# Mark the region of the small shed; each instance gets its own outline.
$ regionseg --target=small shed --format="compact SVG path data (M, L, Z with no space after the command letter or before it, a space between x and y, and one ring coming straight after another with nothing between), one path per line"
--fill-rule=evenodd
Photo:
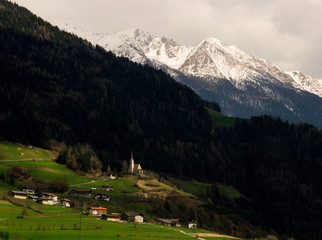
M101 220L102 219L109 221L113 221L118 222L120 221L120 214L118 213L111 213L109 214L104 214L101 216Z
M16 191L12 190L9 192L9 196L19 199L27 199L27 193L26 193L22 191Z
M97 207L90 207L89 212L89 214L87 215L92 216L100 216L104 214L106 215L107 213L107 208Z
M116 179L116 178L114 174L115 173L110 172L108 173L107 174L107 178L110 179Z
M69 194L69 195L82 197L91 198L92 194L92 191L90 190L76 190L74 189L70 191Z
M195 222L189 222L188 224L188 228L197 228L197 223Z
M97 193L94 197L95 200L109 201L110 199L109 195L102 193Z
M121 220L127 221L129 222L133 222L142 223L144 220L144 215L140 213L132 212L124 212L121 216Z
M157 218L155 221L158 223L160 223L165 226L170 227L181 227L181 225L179 221L179 219L171 219Z
M102 190L106 191L110 191L114 190L114 187L110 185L102 185L101 189L102 187Z
M67 208L71 206L70 202L72 201L66 198L65 198L61 200L61 206L65 208Z
M25 186L27 187L23 187L22 191L28 194L35 194L35 188L31 186Z

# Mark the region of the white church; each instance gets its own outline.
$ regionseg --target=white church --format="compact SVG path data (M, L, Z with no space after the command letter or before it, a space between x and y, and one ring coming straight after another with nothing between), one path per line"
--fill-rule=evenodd
M143 170L140 164L135 164L133 156L133 153L131 153L131 156L129 164L129 173L136 174L144 173L143 172Z

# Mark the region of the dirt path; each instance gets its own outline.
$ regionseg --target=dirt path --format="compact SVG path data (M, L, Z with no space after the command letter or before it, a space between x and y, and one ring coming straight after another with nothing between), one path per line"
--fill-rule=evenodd
M232 239L238 239L238 238L226 235L217 234L213 233L193 233L193 236L197 236L196 235L199 237L220 237Z
M196 238L202 240L206 240L204 238L200 238L199 235L197 236L193 234L185 232L181 230L178 231L180 232L191 237Z
M70 186L77 186L84 185L96 182L101 181L105 181L103 180L95 180L97 181L92 180L92 181L78 184L72 185Z

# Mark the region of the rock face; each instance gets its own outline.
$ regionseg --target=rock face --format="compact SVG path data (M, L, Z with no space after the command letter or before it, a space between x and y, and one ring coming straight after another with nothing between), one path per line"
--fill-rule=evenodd
M270 114L294 122L306 121L322 128L322 80L316 79L299 72L287 72L263 59L248 55L235 46L230 46L213 37L203 40L194 47L181 45L173 40L165 37L157 37L147 32L137 29L131 29L113 34L99 34L88 32L66 24L60 28L86 39L92 43L99 45L119 56L127 57L131 60L143 64L147 64L167 72L177 80L189 86L205 99L218 101L224 114L241 117L249 117L253 115Z

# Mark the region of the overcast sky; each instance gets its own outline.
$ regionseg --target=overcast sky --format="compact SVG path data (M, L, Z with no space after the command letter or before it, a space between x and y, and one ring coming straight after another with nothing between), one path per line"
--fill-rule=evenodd
M19 4L27 8L34 13L55 25L69 23L90 31L112 33L135 27L149 32L158 36L170 37L182 44L193 45L208 37L214 37L228 44L236 46L247 53L266 59L287 71L298 70L317 78L322 78L322 0L13 0Z

